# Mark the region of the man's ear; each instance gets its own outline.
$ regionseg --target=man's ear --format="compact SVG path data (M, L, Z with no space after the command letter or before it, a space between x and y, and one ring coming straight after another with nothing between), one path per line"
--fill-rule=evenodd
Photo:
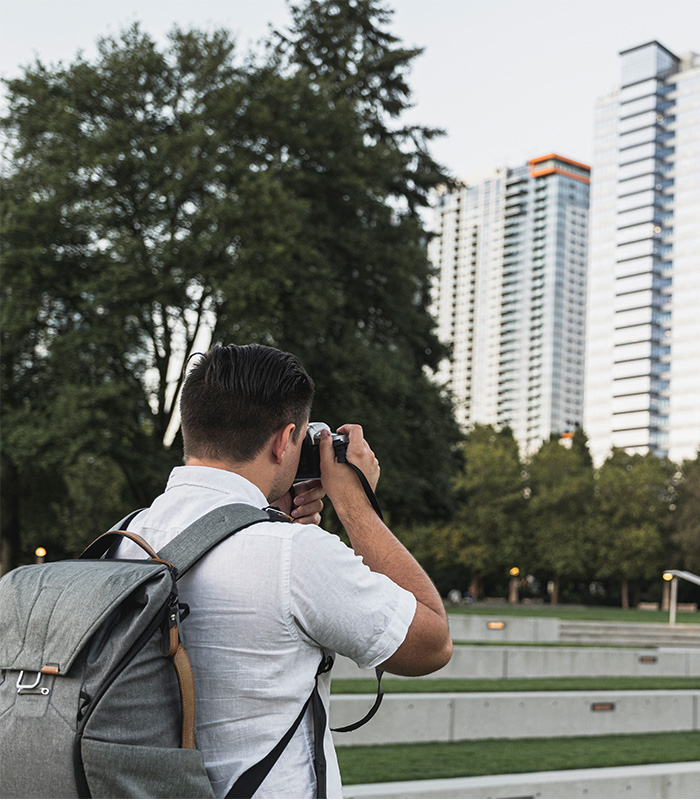
M281 463L290 444L292 435L296 429L295 423L290 423L281 428L273 435L271 443L272 447L272 452L277 463Z

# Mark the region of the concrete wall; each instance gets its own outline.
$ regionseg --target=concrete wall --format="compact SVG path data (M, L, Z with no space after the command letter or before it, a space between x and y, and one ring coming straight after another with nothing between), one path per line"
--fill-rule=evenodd
M700 777L700 761L674 764L662 764L596 769L561 771L408 782L384 783L344 786L344 797L351 798L562 798L648 798L652 800L663 798L693 799L699 797Z
M483 678L596 677L626 676L631 677L694 677L700 675L700 649L663 648L645 649L589 647L547 647L469 646L456 646L450 664L426 678L452 678L456 679ZM337 678L371 678L375 673L371 670L361 670L349 659L339 657L333 669L333 676Z
M453 640L458 641L499 642L553 642L559 640L560 621L556 618L519 617L499 616L497 611L493 615L449 614L450 629ZM496 623L503 624L502 628L489 628L489 623Z
M376 744L469 740L491 738L511 738L681 731L700 730L700 691L656 691L595 692L455 693L390 694L385 696L381 710L369 723L354 732L333 734L337 745ZM374 696L364 695L332 695L330 716L332 727L342 726L360 719L372 705Z
M497 608L492 614L464 614L452 613L448 615L453 640L466 643L473 642L499 643L516 642L534 643L555 642L578 643L594 645L604 644L635 647L664 646L700 647L700 624L632 623L593 621L561 620L543 617L522 617L499 615Z

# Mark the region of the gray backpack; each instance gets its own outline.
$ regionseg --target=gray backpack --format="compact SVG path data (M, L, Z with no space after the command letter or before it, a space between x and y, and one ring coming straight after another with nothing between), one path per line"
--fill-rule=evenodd
M213 798L212 789L194 739L194 679L178 630L187 609L179 604L177 579L211 548L236 531L263 520L286 518L277 511L238 504L215 509L189 527L156 554L141 537L122 531L111 531L96 539L78 559L21 567L0 579L0 797L95 797L110 798L149 797ZM316 689L275 749L236 781L228 797L251 797L291 738L311 702L317 735L325 729L325 712ZM127 560L104 558L126 535L149 552L149 559ZM319 672L330 667L323 660ZM324 763L315 766L322 774Z

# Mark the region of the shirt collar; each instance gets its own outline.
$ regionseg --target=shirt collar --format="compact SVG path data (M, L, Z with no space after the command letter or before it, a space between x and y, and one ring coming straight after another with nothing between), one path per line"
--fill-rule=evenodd
M268 502L265 496L257 486L242 476L236 473L211 467L201 466L183 466L174 468L171 473L166 488L166 492L170 490L185 486L212 490L234 496L237 502L246 502L261 508L266 507Z

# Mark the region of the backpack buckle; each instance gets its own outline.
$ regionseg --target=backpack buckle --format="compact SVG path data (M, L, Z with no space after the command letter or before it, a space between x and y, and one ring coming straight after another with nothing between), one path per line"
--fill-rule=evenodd
M41 670L36 672L36 680L32 683L23 683L25 671L21 669L16 683L17 693L20 694L37 694L48 695L50 690L46 687L38 688L42 678Z

